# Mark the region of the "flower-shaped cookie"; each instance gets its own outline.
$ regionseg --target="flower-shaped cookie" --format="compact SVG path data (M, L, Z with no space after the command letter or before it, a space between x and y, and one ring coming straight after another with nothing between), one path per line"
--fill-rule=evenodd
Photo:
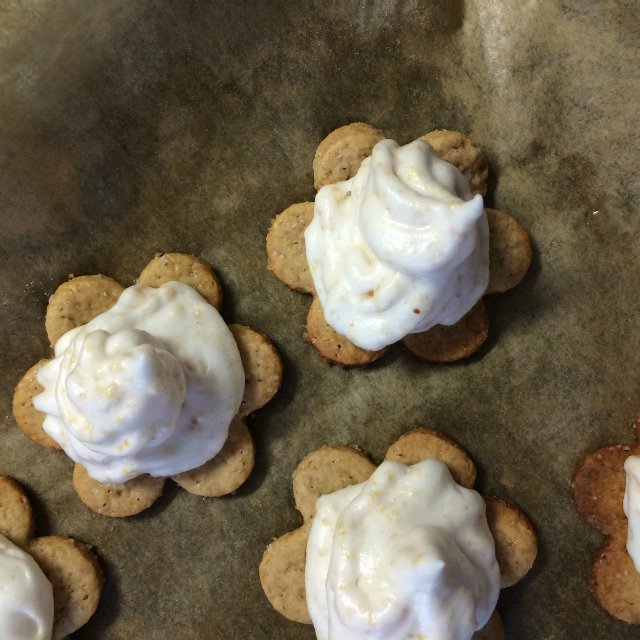
M0 475L0 534L32 556L53 587L53 640L60 640L81 627L91 618L99 603L103 585L102 572L97 558L89 546L69 537L60 535L33 537L35 527L33 513L28 499L20 485L10 477ZM0 629L0 636L5 637L2 632L7 630ZM0 575L0 582L7 577Z
M314 202L305 202L292 205L275 217L268 232L266 242L268 267L276 277L291 288L314 296L307 318L305 340L314 346L325 361L344 366L364 365L380 358L387 350L369 351L359 347L335 331L326 323L321 305L316 295L307 263L304 232L313 219ZM438 363L448 363L469 357L480 348L488 336L489 322L485 306L481 298L466 315L452 326L437 325L426 331L405 336L402 341L406 348L422 360ZM531 243L528 234L516 220L505 212L486 208L489 226L490 276L485 294L504 292L516 286L526 275L532 259ZM313 163L315 189L355 176L363 159L371 154L373 147L385 136L378 128L362 123L351 123L331 132L318 146ZM428 142L442 159L455 166L468 179L472 193L486 194L488 171L487 159L475 143L459 132L443 130L426 134L423 139Z
M255 455L253 440L243 418L270 401L279 389L282 376L282 365L278 352L267 337L246 326L228 325L237 345L245 375L244 395L238 413L230 424L228 437L223 447L215 457L197 468L172 476L173 480L189 492L199 496L216 497L231 493L246 481L253 468ZM51 297L46 311L46 331L52 346L70 329L83 325L115 304L124 289L120 284L103 275L75 277L62 284ZM151 506L161 495L166 478L144 474L120 484L102 484L90 477L84 466L76 463L73 474L73 485L81 500L92 510L102 515L122 517L136 514ZM141 273L137 283L153 287L172 281L188 284L218 310L222 301L222 291L218 278L209 264L195 257L176 253L157 255ZM18 426L34 442L52 449L61 448L42 430L44 415L33 407L33 398L44 390L36 378L37 371L49 360L41 360L28 371L16 386L13 402L13 411Z
M626 459L632 455L640 455L640 411L636 417L634 428L637 442L632 446L620 444L600 448L584 456L575 469L571 483L572 496L577 510L583 519L600 530L606 537L594 560L589 579L592 592L599 605L614 617L633 624L640 624L640 577L626 548L628 526L623 507L626 480L624 466Z
M342 445L329 445L309 454L300 463L293 474L293 490L296 507L303 516L303 526L278 538L266 548L260 566L260 579L265 593L272 606L289 620L304 623L311 623L305 596L305 572L306 548L317 500L321 496L367 480L377 467L360 449ZM523 578L533 565L537 552L537 542L534 530L528 519L517 509L500 500L491 498L485 500L488 525L494 539L496 555L500 569L501 587L509 587ZM418 427L408 432L389 447L384 459L411 465L429 459L439 460L446 465L455 481L463 487L472 488L476 478L476 470L473 462L461 447L437 431ZM498 640L503 638L502 622L495 611L488 624L474 635L475 640Z

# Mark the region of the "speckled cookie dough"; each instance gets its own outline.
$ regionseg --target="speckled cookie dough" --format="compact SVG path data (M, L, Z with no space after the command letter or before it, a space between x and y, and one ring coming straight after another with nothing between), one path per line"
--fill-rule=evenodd
M219 279L210 265L204 261L194 256L180 253L166 253L157 255L143 270L138 279L138 283L154 287L158 287L167 282L174 281L182 282L192 287L206 300L217 309L220 310L222 303L222 289Z
M383 132L368 123L356 122L338 128L325 137L316 149L313 162L314 184L316 190L325 185L348 179L354 176L358 170L362 161L370 155L375 144L385 137Z
M267 265L277 278L293 289L306 293L313 293L314 289L306 257L304 231L313 219L314 203L310 202L305 202L292 205L286 209L273 220L267 238L267 253L268 261Z
M43 391L43 387L37 382L36 375L39 369L50 360L44 358L28 370L18 383L15 389L13 399L13 412L17 425L27 437L38 444L51 449L60 449L60 445L51 438L43 429L44 414L36 410L32 401L34 397Z
M62 335L74 327L82 325L112 307L118 299L124 288L114 280L106 276L99 274L73 277L59 286L49 300L45 320L45 328L52 347Z

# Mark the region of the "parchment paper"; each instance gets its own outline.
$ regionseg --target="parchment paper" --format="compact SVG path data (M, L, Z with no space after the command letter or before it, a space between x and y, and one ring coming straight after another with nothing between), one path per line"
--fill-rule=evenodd
M262 592L256 570L266 543L299 524L291 493L291 473L304 454L332 442L358 444L379 461L389 443L413 425L435 426L463 444L480 467L480 490L518 504L537 526L540 548L537 565L524 582L503 592L499 606L509 639L524 640L632 637L640 631L610 618L592 600L586 575L602 536L578 518L569 495L569 476L582 453L607 443L632 441L631 422L640 403L638 196L639 4L631 0L590 2L469 0L465 1L277 2L25 1L5 0L0 6L0 240L1 427L0 471L24 482L37 510L38 534L68 534L94 545L105 569L105 592L96 616L74 637L84 639L312 639L312 628L286 621L270 607ZM49 352L43 324L47 298L69 274L105 273L129 285L156 251L183 251L211 261L224 283L226 319L249 324L272 337L285 359L285 384L277 400L249 420L257 445L257 466L248 483L232 498L198 499L169 483L162 499L145 514L121 521L89 513L72 491L70 460L27 441L10 415L13 387L27 368ZM363 371L327 367L301 338L309 299L286 288L266 270L264 239L271 218L291 203L313 198L311 163L316 144L332 129L355 120L369 121L403 143L436 128L462 129L486 150L493 171L487 203L510 212L530 231L535 249L534 264L525 282L512 292L489 299L490 338L478 356L456 366L426 366L399 348Z

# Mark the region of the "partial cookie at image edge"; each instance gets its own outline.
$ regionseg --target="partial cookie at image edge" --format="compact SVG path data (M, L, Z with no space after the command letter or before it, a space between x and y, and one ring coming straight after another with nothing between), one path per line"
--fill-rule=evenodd
M626 547L627 542L628 526L623 506L626 483L625 462L628 457L640 454L640 412L637 412L634 425L635 441L633 445L618 444L600 447L583 455L575 467L570 484L571 496L580 517L603 533L605 538L594 558L589 576L589 584L594 598L600 607L612 616L629 624L640 625L640 576Z
M55 535L35 538L28 546L28 550L40 566L53 586L54 600L54 626L52 640L62 640L85 624L95 612L99 603L103 585L102 570L90 546L66 536Z

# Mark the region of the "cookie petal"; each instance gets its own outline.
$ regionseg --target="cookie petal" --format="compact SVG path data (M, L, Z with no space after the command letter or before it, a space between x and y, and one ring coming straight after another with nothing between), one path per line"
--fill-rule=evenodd
M310 625L311 621L306 603L305 586L305 576L306 546L309 533L309 525L307 524L295 530L285 534L266 547L259 568L259 574L261 583L268 600L277 611L290 620Z
M83 466L76 464L73 473L73 486L81 501L90 509L98 514L113 517L126 517L138 514L151 506L162 494L165 478L155 478L145 474L121 484L103 484L91 478Z
M351 178L356 174L363 160L370 155L375 144L385 137L383 132L371 125L360 122L356 122L341 127L333 131L324 138L317 148L313 161L314 187L319 190L322 186Z
M32 541L28 548L29 553L34 557L53 586L54 608L53 640L61 640L81 627L88 621L97 608L102 589L102 572L96 556L87 545L65 536L48 536L38 538Z
M246 379L244 395L239 412L240 416L245 416L267 404L274 397L281 385L283 371L281 359L275 347L268 337L246 326L233 324L229 326L238 347Z
M320 355L325 361L345 367L362 365L370 363L378 359L386 352L387 348L376 351L368 351L357 346L345 337L339 334L326 323L322 307L317 297L314 298L307 316L306 330L304 339L317 349Z
M575 469L571 484L572 496L576 507L582 518L603 532L610 535L614 534L622 529L626 530L626 519L623 509L623 499L625 490L626 478L623 464L627 457L633 454L631 447L623 445L617 445L601 448L584 456Z
M497 560L500 568L502 589L513 585L522 579L532 567L537 555L537 540L534 528L526 516L518 509L498 499L489 498L485 500L488 525L494 539Z
M218 310L222 307L222 288L218 278L210 264L192 255L176 253L157 254L143 270L138 279L138 283L153 287L159 287L163 284L170 281L178 281L189 285Z
M296 506L306 521L311 519L315 513L315 504L318 498L322 495L336 491L350 485L362 482L372 474L376 467L367 456L356 448L344 445L330 445L321 448L309 454L299 463L293 475L293 490Z
M640 574L636 571L632 560L626 550L626 526L621 534L607 539L599 551L592 567L590 575L590 585L594 596L601 607L616 618L632 624L640 624Z
M114 280L106 276L99 274L75 277L61 284L50 298L46 311L45 326L50 343L52 347L62 335L71 329L85 324L98 315L106 311L115 304L123 290L122 286Z
M28 499L21 485L13 479L7 476L0 476L0 533L17 545L24 547L31 538L34 531L34 520L32 510Z
M408 465L412 465L427 459L436 459L444 463L449 469L455 481L462 486L469 488L474 486L476 478L476 469L473 462L464 449L448 437L433 429L418 428L409 431L390 446L384 459L402 463Z
M314 209L314 202L305 202L292 205L283 211L273 220L266 237L267 265L270 271L281 281L292 289L308 293L314 293L314 287L307 262L304 232L313 219Z
M488 337L489 323L488 315L483 301L479 300L473 308L460 320L452 326L438 325L424 332L407 335L403 340L405 347L419 358L426 361L440 364L453 362L469 357L478 351Z
M255 449L252 437L243 419L236 416L230 426L228 438L220 452L211 460L197 468L171 477L173 480L186 490L195 495L210 497L219 497L233 492L245 482L253 469L255 461Z
M468 180L472 193L486 195L489 170L486 157L476 143L460 132L448 130L436 130L425 135L421 138L429 143L440 157L456 167Z
M502 211L486 208L486 212L489 225L489 243L490 251L489 282L486 292L488 294L504 292L514 287L522 281L529 269L532 259L532 248L528 233L513 217Z
M23 433L30 439L40 445L52 449L61 449L60 445L56 442L43 430L44 414L35 409L32 399L43 391L43 387L38 383L36 376L39 369L50 360L42 359L28 370L17 384L13 398L13 412L16 423Z

